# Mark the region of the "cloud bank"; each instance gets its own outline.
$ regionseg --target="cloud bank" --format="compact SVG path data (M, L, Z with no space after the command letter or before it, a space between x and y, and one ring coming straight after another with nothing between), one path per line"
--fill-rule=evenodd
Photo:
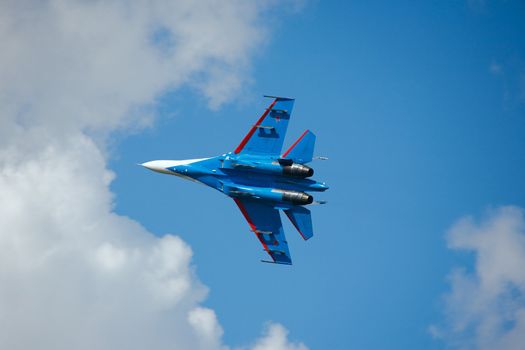
M208 291L196 275L191 263L192 249L177 236L169 235L159 238L146 231L139 223L111 212L114 198L108 187L115 174L108 170L102 142L95 142L91 134L105 134L122 127L136 128L151 123L155 100L166 91L188 86L204 96L212 109L227 101L248 79L249 62L254 50L268 36L262 25L268 4L239 1L128 1L2 1L0 5L0 204L0 349L227 349L222 340L223 330L214 311L201 305ZM289 342L284 327L272 323L253 347L257 349L275 348L304 349L304 345Z
M522 349L525 342L525 225L524 209L516 207L509 206L490 211L488 216L479 222L475 222L471 217L460 219L449 231L447 240L450 248L472 252L475 260L472 271L461 267L453 270L449 276L451 290L444 298L446 324L438 326L431 326L430 330L433 335L446 341L451 347L461 349L503 349L507 350Z

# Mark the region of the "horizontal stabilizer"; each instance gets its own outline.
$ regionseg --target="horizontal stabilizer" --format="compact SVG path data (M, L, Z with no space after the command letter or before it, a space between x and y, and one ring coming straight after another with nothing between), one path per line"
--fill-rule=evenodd
M301 206L296 206L291 209L284 211L292 223L301 235L305 241L313 236L313 232L311 214L310 210Z
M315 143L316 136L310 130L306 130L292 145L280 158L285 158L292 159L294 162L302 164L307 163L312 161Z

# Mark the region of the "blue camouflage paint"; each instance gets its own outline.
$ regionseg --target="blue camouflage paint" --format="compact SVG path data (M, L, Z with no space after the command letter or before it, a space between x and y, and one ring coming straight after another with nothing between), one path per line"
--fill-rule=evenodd
M294 101L293 99L276 97L234 151L211 158L182 161L153 161L142 164L146 168L159 172L178 176L207 185L233 198L248 222L250 227L274 262L282 264L291 264L291 258L278 210L283 210L305 240L313 237L313 232L310 211L303 206L313 203L313 196L307 192L321 192L329 189L325 183L309 179L313 174L313 168L304 165L312 160L316 136L308 130L285 152L281 153Z

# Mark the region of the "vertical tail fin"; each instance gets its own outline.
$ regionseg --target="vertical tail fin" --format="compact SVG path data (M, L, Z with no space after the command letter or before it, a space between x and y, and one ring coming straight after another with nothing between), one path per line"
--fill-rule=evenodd
M311 211L301 206L296 206L291 209L284 211L292 223L301 235L305 241L313 236L313 232L311 215Z
M315 143L316 136L310 130L306 130L292 145L286 152L282 154L281 158L286 158L293 159L294 162L302 164L307 163L312 161Z

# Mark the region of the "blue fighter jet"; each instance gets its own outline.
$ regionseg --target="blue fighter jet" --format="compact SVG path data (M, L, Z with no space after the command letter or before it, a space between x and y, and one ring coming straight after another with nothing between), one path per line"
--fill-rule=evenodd
M207 185L233 198L254 233L272 259L266 262L291 265L292 262L282 225L279 210L283 210L305 241L313 236L311 213L305 206L314 203L314 198L307 192L324 191L329 187L323 182L319 182L309 179L315 171L305 164L312 161L315 141L315 135L307 129L283 154L282 147L295 99L270 96L266 96L274 100L233 151L216 157L184 160L159 160L146 162L140 165L154 171L180 177Z

